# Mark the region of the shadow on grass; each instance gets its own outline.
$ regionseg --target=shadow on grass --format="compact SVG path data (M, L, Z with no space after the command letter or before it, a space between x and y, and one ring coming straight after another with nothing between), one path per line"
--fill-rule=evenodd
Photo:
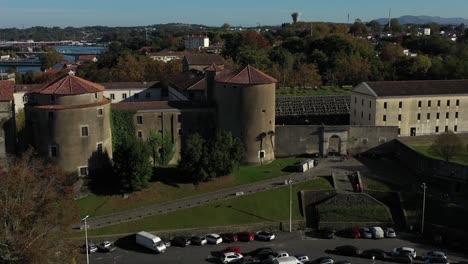
M223 205L219 205L215 206L218 208L221 207L225 207L244 214L258 218L269 222L277 222L276 220L270 219L254 214L241 209L236 208L230 205L225 206Z
M164 184L174 187L180 187L179 184L183 184L192 183L194 182L189 178L182 175L177 167L157 167L153 169L153 176L151 180L152 182L158 181Z

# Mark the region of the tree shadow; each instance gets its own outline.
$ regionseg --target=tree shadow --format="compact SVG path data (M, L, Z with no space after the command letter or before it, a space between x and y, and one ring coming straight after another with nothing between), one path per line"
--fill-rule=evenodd
M114 245L124 250L137 252L139 253L155 255L155 252L151 250L137 244L136 241L136 236L137 235L134 234L123 237L120 238L114 242Z
M178 188L180 187L179 184L186 184L193 183L193 179L189 178L191 177L187 177L182 173L180 172L179 168L175 167L155 167L157 168L153 168L153 176L151 180L153 182L160 182L167 185Z
M101 153L94 152L88 160L89 174L87 180L87 184L90 191L95 194L102 195L106 195L121 194L120 181L114 172L111 160L107 152L105 151Z

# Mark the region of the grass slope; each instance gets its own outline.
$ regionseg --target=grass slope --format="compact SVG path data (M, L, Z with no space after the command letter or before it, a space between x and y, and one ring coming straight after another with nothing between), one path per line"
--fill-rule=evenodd
M89 230L88 234L92 236L114 234L137 232L143 230L152 231L178 229L181 228L192 228L216 226L224 226L265 222L272 222L285 221L289 219L289 187L283 187L276 189L252 194L212 203L187 209L183 209L170 213L149 217L143 219L97 229ZM313 180L299 184L293 186L293 220L303 219L300 213L298 194L299 190L328 190L333 188L326 179L318 178ZM71 234L75 237L82 236L82 232Z
M124 199L119 195L96 195L92 194L77 200L76 202L80 209L81 216L89 215L92 217L110 214L118 212L160 203L210 192L212 192L236 186L255 182L265 180L290 174L286 168L299 162L303 158L287 158L285 159L278 159L268 164L261 166L242 166L233 173L232 175L218 178L212 181L195 185L191 183L171 183L167 184L159 182L151 182L149 188L142 191L130 194L128 198ZM170 182L173 179L178 177L177 168L164 168L157 171L159 178L166 179Z
M383 206L373 205L356 205L352 206L330 205L323 205L319 207L320 219L321 221L342 222L354 222L352 221L361 222L391 222L392 220L391 216L387 209Z

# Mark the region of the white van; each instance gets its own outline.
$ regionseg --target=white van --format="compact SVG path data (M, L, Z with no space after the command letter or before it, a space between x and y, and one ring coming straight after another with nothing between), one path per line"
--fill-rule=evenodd
M302 264L297 258L290 256L286 257L277 258L273 260L273 264Z
M158 253L162 253L166 250L166 246L165 245L160 238L154 235L144 231L142 231L136 234L136 243L142 246L154 251Z
M384 232L382 228L380 227L372 227L371 229L372 237L375 239L384 238Z

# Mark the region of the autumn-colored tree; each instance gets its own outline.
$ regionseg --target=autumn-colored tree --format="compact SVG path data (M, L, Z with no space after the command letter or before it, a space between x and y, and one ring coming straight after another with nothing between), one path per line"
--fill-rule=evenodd
M303 88L310 87L320 86L321 84L321 77L316 66L313 64L299 64L293 74L293 77L295 85L295 86Z
M437 136L430 148L429 151L433 156L439 157L448 162L456 156L462 152L463 148L463 143L459 136L450 131L444 133Z
M22 157L11 161L0 167L0 259L0 263L9 263L13 264L20 263L66 263L72 260L70 251L63 239L63 233L68 232L71 224L79 219L76 206L73 201L73 190L71 186L73 178L62 171L57 167L35 157L31 151L27 151Z

